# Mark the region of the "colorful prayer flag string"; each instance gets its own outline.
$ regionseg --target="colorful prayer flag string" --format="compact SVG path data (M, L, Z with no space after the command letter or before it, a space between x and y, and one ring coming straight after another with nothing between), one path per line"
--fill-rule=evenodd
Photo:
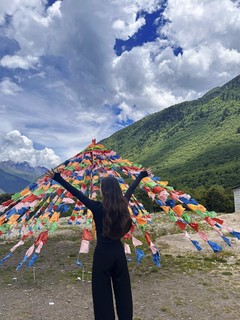
M68 214L68 223L83 227L83 230L79 254L88 253L91 239L95 239L95 229L91 212L78 200L56 182L42 175L36 182L31 184L23 190L13 195L11 199L2 203L0 207L0 236L8 237L16 233L21 239L0 262L0 266L11 257L16 248L25 244L26 240L32 237L36 238L17 267L18 270L25 262L30 267L36 262L43 246L47 242L48 234L56 231L61 217ZM231 241L224 233L225 229L230 236L240 239L240 233L225 225L223 221L217 218L216 212L210 212L189 195L168 185L168 181L162 181L161 178L153 175L142 180L139 187L155 202L169 219L173 223L181 230L197 251L203 250L198 241L192 238L185 229L190 228L197 236L210 246L212 250L216 253L223 249L220 245L210 240L207 235L193 219L189 213L190 210L201 217L219 236L221 241L231 247ZM115 152L107 148L93 140L91 144L81 152L60 164L57 168L66 180L89 197L97 200L100 195L100 185L102 178L110 175L117 178L124 194L128 187L122 175L133 180L137 177L141 170L142 166L123 158ZM152 241L149 232L152 223L151 216L140 202L133 195L128 205L134 225L123 239L125 252L129 257L131 253L130 239L135 250L137 263L141 262L145 254L140 247L144 244L134 236L135 230L142 230L150 250L153 262L156 266L160 267L160 253ZM82 266L82 262L78 256L77 265Z

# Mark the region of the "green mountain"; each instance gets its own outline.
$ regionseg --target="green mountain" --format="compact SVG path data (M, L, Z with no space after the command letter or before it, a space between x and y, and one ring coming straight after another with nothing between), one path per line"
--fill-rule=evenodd
M187 186L194 188L201 185L208 186L218 184L227 187L232 187L240 184L240 75L223 86L213 89L197 100L184 102L170 107L156 113L150 115L115 133L108 138L101 141L106 147L111 148L116 151L123 157L127 157L128 159L152 168L155 174L160 176L162 180L168 180L170 185L180 189Z

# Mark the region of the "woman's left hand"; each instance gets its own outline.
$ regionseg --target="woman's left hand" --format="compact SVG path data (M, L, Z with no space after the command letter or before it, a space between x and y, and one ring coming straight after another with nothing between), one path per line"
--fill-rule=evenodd
M148 176L149 176L153 175L152 170L151 168L147 168L146 170L148 174Z
M151 168L142 168L142 171L146 171L149 177L152 175L153 175L152 170Z

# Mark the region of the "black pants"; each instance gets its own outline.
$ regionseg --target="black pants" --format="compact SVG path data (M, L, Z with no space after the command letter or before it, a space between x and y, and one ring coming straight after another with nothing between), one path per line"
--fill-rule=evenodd
M119 320L132 320L133 315L132 298L130 280L126 258L123 246L121 242L115 243L100 243L96 246L93 259L92 280L92 289L94 310L95 320L115 320L113 301L113 297L112 286L114 292L118 317Z

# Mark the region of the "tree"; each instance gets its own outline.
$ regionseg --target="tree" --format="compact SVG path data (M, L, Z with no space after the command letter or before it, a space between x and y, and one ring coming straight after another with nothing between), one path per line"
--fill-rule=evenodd
M212 210L218 212L232 212L234 211L233 202L233 196L230 191L231 190L225 189L221 186L217 185L212 185L206 192L206 207L210 210Z
M6 201L11 199L12 195L10 194L0 194L0 204Z

